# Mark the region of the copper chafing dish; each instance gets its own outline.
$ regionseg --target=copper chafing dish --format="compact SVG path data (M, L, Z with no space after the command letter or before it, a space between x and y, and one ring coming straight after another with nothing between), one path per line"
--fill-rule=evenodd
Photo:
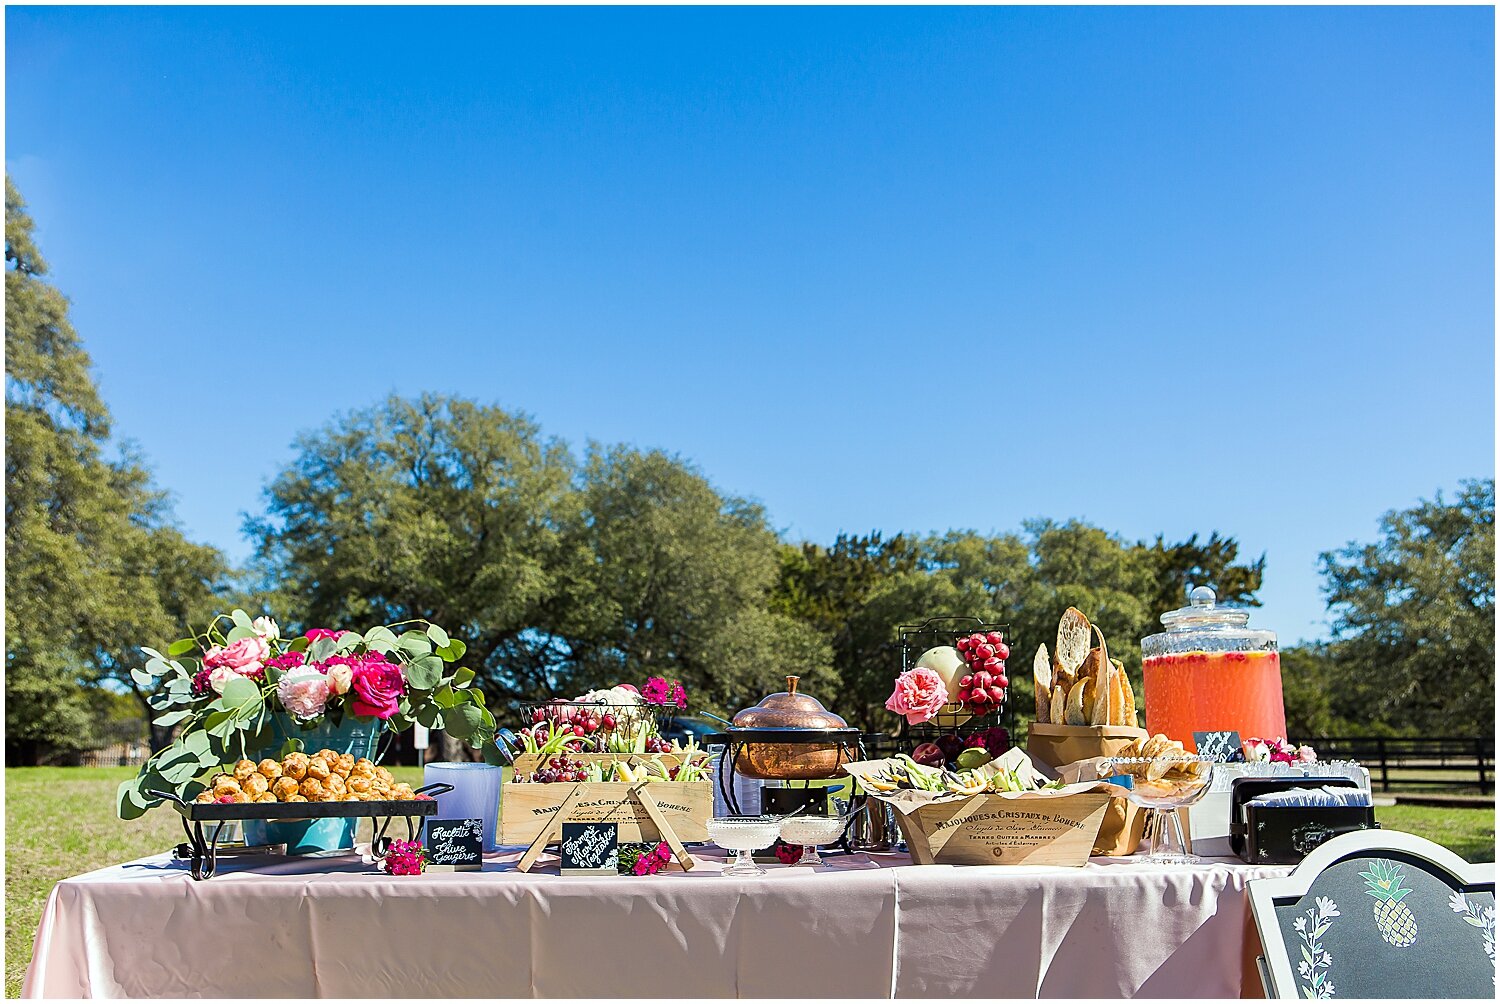
M858 754L859 730L848 726L844 719L826 709L816 698L798 692L799 677L788 675L786 691L768 695L759 704L735 714L730 728L720 735L709 738L709 742L723 742L732 756L734 772L746 777L769 780L812 780L832 778L838 775L842 764L854 760Z

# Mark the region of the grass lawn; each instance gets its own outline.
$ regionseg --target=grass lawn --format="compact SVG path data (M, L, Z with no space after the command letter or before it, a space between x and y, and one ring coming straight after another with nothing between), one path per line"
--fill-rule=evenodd
M114 795L118 783L134 774L134 768L14 768L6 770L6 996L17 997L31 953L35 929L51 887L62 878L168 849L184 838L177 814L169 809L157 809L138 821L121 822L114 815ZM1385 828L1410 831L1445 845L1471 861L1494 861L1495 813L1490 809L1461 809L1396 806L1377 808L1377 818ZM397 777L419 785L421 768L397 768Z

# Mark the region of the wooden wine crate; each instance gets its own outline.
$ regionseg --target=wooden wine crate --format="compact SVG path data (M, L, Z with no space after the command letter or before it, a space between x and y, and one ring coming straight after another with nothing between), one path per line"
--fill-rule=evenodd
M897 819L915 864L978 864L1083 866L1090 855L1111 799L1105 790L1070 794L982 795L928 802L905 811L897 806Z
M504 783L501 800L500 843L508 845L530 844L548 826L557 810L575 787L583 789L562 822L618 822L620 842L656 841L666 839L639 801L631 795L633 785L621 782L570 782L548 783ZM706 780L694 782L653 781L646 785L664 817L681 841L707 841L707 823L713 813L713 783Z

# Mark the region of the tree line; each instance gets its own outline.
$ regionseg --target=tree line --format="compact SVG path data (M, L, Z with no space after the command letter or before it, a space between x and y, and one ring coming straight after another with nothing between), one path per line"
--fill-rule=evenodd
M1139 640L1198 583L1211 583L1224 601L1255 606L1265 572L1265 557L1246 558L1231 534L1131 541L1081 521L1028 520L1016 533L844 534L828 544L782 540L758 503L720 493L688 459L660 451L591 442L579 453L529 418L482 402L435 395L395 397L340 417L298 439L295 458L267 487L262 511L244 527L256 548L248 568L233 569L218 550L186 540L138 456L111 449L111 426L62 294L48 282L24 203L6 179L7 763L28 763L51 751L94 747L125 692L145 704L128 671L140 661L132 645L164 644L231 603L276 616L287 628L354 627L418 617L441 623L468 644L468 659L495 707L663 674L685 682L694 709L724 714L754 702L789 672L856 725L890 728L883 704L900 663L895 626L951 614L1005 623L1014 642L1010 676L1018 709L1030 708L1030 654L1071 604L1097 622L1139 685ZM1290 730L1297 736L1350 732L1488 733L1494 714L1493 479L1464 482L1459 495L1386 515L1379 539L1321 556L1335 640L1287 651L1283 660Z

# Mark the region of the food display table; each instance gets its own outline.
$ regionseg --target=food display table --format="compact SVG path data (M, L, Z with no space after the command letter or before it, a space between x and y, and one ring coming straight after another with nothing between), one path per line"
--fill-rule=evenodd
M1215 859L1199 865L1162 867L1099 857L1082 868L912 865L904 855L830 857L827 869L771 866L763 877L725 878L720 851L696 848L697 868L645 877L561 877L546 862L530 874L515 869L520 850L487 856L483 870L390 878L353 858L222 860L214 880L194 883L185 865L163 854L59 882L46 905L24 989L26 997L890 997L1235 997L1260 993L1247 957L1246 881L1289 871Z

